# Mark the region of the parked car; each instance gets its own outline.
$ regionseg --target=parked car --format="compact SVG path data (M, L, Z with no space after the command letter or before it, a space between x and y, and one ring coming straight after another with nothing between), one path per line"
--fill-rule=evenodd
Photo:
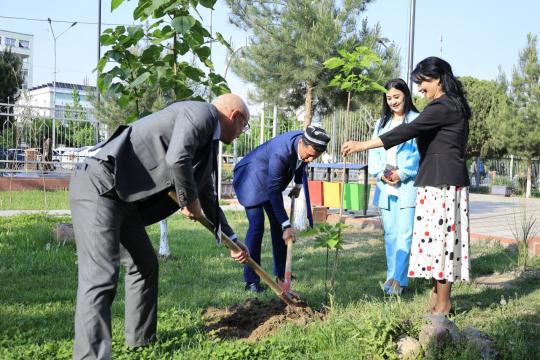
M5 169L7 166L7 150L3 148L0 148L0 169Z
M16 170L20 169L24 166L25 156L25 149L19 148L12 148L8 149L0 148L0 168L5 169L9 169Z

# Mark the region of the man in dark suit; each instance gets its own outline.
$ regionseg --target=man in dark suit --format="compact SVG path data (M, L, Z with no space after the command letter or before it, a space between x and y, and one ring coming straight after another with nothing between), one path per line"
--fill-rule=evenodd
M249 223L249 227L246 236L246 245L252 258L260 265L261 246L264 229L264 212L266 212L270 222L274 264L274 273L281 281L284 275L286 256L286 245L288 240L295 236L285 209L282 194L294 176L295 185L289 196L298 197L303 181L306 165L317 158L325 151L330 138L323 129L313 126L308 126L305 132L301 131L294 131L283 134L259 146L245 157L235 166L233 184L239 202L244 206ZM244 266L244 277L247 291L260 292L264 290L261 286L259 277L250 267Z
M200 219L203 211L210 220L221 224L224 233L235 239L234 234L217 203L212 176L217 160L216 146L219 140L229 144L249 127L249 112L244 102L236 95L229 94L218 97L212 104L192 101L179 102L117 130L108 140L97 146L98 152L84 162L73 174L70 185L70 201L77 248L78 264L78 285L75 327L74 359L93 358L107 359L111 357L111 306L116 290L120 262L126 267L125 282L125 339L128 346L144 346L155 339L157 320L158 264L156 255L144 227L165 218L180 208L183 214L193 220ZM231 256L241 262L245 261L246 252L231 252ZM172 189L177 192L177 204L167 195Z

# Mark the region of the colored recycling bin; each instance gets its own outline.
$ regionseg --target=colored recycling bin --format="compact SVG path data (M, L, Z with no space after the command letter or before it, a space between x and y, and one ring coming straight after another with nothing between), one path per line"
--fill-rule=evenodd
M323 182L323 186L324 206L331 208L340 208L342 195L342 183L327 182Z
M311 180L309 181L308 182L308 187L310 198L311 204L314 205L323 206L324 202L323 189L323 182L321 181Z
M363 184L351 183L346 183L344 187L344 200L343 208L349 210L367 210L365 206L365 186L367 186ZM369 197L370 190L370 186L368 183L367 188L367 196Z

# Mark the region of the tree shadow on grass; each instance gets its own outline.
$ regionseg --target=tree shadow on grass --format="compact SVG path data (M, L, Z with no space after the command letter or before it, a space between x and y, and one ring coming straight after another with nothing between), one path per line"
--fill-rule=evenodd
M474 277L481 275L504 272L512 270L517 264L517 255L515 250L511 247L505 248L498 246L482 254L471 259L471 270Z

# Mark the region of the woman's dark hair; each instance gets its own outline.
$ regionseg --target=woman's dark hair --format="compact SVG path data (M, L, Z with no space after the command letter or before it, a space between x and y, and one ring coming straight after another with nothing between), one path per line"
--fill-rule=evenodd
M389 81L384 85L387 90L394 88L400 91L404 94L404 114L407 115L411 111L419 112L413 103L411 93L409 88L406 83L403 79L397 78ZM386 98L386 94L383 95L382 109L382 113L381 120L379 126L379 130L383 128L388 122L392 117L393 113L388 104Z
M437 57L428 57L417 64L412 74L412 79L416 84L433 79L439 79L444 93L450 98L455 105L462 113L467 120L471 117L471 110L465 96L462 84L453 74L450 64L444 60Z

